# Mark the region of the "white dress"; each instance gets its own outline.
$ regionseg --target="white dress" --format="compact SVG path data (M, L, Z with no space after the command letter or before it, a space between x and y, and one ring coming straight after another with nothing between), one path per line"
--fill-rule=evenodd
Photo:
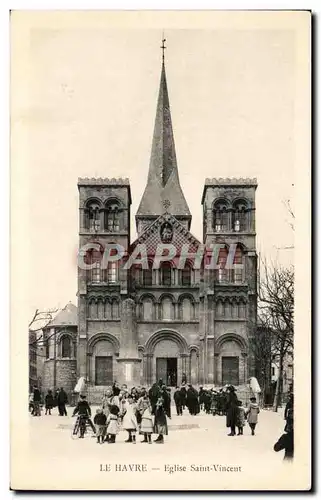
M141 429L141 433L153 433L153 417L150 410L150 407L147 407L144 411L142 416Z
M123 408L126 412L124 415L122 423L123 429L128 430L137 430L138 426L136 416L136 405L134 404L129 404L126 400L123 404Z

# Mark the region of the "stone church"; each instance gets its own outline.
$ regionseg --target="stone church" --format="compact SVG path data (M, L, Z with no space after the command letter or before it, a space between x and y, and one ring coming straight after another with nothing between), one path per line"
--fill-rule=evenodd
M71 378L85 377L93 392L102 391L115 380L130 385L150 385L160 377L170 386L181 384L183 377L193 384L212 384L219 386L229 383L241 387L254 372L254 360L251 354L251 341L256 331L257 297L257 265L255 219L255 205L256 179L240 178L214 178L205 180L201 202L203 209L203 242L198 241L190 231L192 216L180 184L170 109L164 59L163 60L147 183L136 216L136 240L131 239L131 187L128 179L82 178L78 179L79 201L79 249L95 243L95 249L87 252L85 257L89 270L78 266L78 328L70 336L71 348L64 351L71 357L65 360L73 374ZM163 261L157 270L153 264L158 243L170 242L178 251L178 255L170 261ZM135 265L126 270L123 264L139 245L144 245L147 250L147 266ZM123 260L102 265L102 256L106 246L118 243L124 250ZM220 244L216 269L206 269L207 249L216 244ZM202 264L196 268L193 256L203 244L206 249ZM180 250L188 247L188 257L183 268L177 266ZM235 247L232 266L226 266L231 244ZM62 348L58 345L54 352L62 354Z

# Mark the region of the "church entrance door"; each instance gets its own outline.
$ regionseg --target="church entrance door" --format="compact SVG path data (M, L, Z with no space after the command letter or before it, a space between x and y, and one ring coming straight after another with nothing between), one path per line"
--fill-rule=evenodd
M177 385L177 358L156 358L156 378L157 380L161 379L169 386L173 387Z
M113 381L113 356L95 356L95 385L101 386L112 385Z
M239 358L237 357L222 357L222 384L225 385L231 385L235 386L239 385Z

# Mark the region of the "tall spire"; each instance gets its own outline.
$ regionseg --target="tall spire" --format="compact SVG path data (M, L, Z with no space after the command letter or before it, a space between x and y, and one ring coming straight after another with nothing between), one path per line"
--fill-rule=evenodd
M182 217L191 218L190 212L180 185L177 164L174 139L170 109L166 76L164 50L166 49L164 36L161 47L162 51L162 63L160 83L157 106L148 177L147 184L136 215L137 219L141 219L144 215L149 216L153 215L158 216L164 212L164 200L170 200L170 211L172 215Z

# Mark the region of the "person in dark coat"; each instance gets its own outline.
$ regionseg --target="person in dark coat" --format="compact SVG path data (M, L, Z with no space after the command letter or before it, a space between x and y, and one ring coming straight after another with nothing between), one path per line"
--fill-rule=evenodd
M293 412L292 415L287 417L287 422L285 428L285 432L274 445L274 451L278 452L285 449L284 460L292 460L294 455L294 435L293 416Z
M188 387L187 394L187 399L186 403L190 414L193 415L197 415L200 411L198 399L198 393L196 389L192 387L191 383Z
M177 414L179 416L181 416L183 414L182 409L182 395L181 391L179 387L176 387L176 389L174 393L174 400L176 408Z
M38 386L34 386L33 395L34 410L33 413L34 416L41 416L40 406L41 402L41 395L40 390L36 387Z
M205 410L205 406L206 392L201 385L199 391L198 395L199 405L201 410Z
M157 402L163 391L163 387L164 385L162 379L161 379L157 382L155 382L149 390L148 395L151 403L152 409L152 414L155 414L155 410Z
M86 423L88 422L92 429L95 434L96 434L96 430L92 421L91 420L91 409L87 401L86 400L86 396L84 395L80 395L80 400L74 410L72 415L73 417L77 415L78 413L79 417L79 420L80 438L84 438L84 436L86 428Z
M181 389L180 387L181 395L182 410L184 410L186 406L187 396L187 389L185 384L182 384Z
M67 416L66 404L68 403L68 398L66 393L63 388L62 386L59 391L57 399L59 414L61 416Z
M49 414L48 413L48 411L50 416L51 414L51 409L53 408L54 404L54 400L52 392L52 390L48 390L48 392L46 396L45 397L45 408L46 410L45 415Z
M238 403L237 405L238 399L236 395L235 389L233 386L229 386L227 390L226 407L226 426L230 428L230 432L227 436L235 436L236 432L237 413Z
M168 435L168 430L166 414L164 398L162 396L160 397L159 397L155 406L155 410L154 416L155 414L154 429L154 433L158 434L158 436L154 441L155 443L162 444L164 443L164 435Z
M119 396L119 393L120 395L121 390L117 382L115 381L112 387L113 396Z
M286 421L288 417L288 416L292 411L293 413L294 400L293 393L291 393L289 397L289 399L285 407L284 418Z

